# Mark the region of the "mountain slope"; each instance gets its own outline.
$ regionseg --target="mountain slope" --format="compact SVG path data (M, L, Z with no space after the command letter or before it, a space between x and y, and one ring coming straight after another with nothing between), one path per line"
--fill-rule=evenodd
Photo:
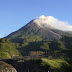
M12 33L5 38L8 38L11 42L15 43L16 46L19 52L23 55L29 55L30 53L30 51L32 55L33 53L31 51L50 51L61 50L65 50L69 48L64 44L65 43L61 41L55 42L50 42L52 41L56 41L54 40L60 39L65 35L71 35L72 33L72 32L68 31L64 31L57 29L53 27L49 24L47 22L47 25L45 21L44 23L45 20L41 19L35 19L31 21L27 24L21 28L19 30Z
M2 39L0 39L0 59L4 59L13 57L14 56L18 56L19 54L14 45L12 44L14 43L12 43L6 39L4 38Z
M52 27L50 25L46 27L46 26L43 25L43 27L39 26L37 22L34 20L31 21L27 24L17 31L12 33L5 38L7 38L11 41L14 42L19 43L23 41L33 42L34 41L45 41L49 40L50 41L54 40L59 39L64 35L69 35L69 32L59 30Z

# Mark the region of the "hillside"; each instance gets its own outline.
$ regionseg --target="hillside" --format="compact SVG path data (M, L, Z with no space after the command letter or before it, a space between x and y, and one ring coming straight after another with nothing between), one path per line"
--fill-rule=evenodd
M49 24L47 27L43 25L43 27L40 27L37 22L35 22L35 20L30 21L30 22L18 30L8 35L6 38L8 38L11 41L16 43L21 43L21 42L35 42L35 41L53 41L53 40L60 39L63 35L71 35L71 33L70 32L66 32L66 31L59 30L50 26ZM44 28L43 28L44 27Z
M59 58L64 57L65 58L66 57L71 58L72 54L71 51L72 53L72 37L66 36L62 37L61 39L49 42L50 41L43 41L35 42L31 42L27 43L27 45L24 43L20 44L22 45L16 46L19 48L17 48L19 52L23 55L30 55L32 57L36 57L45 56L50 57L48 56L57 57L61 57Z
M59 30L59 29L57 29L48 24L46 25L43 23L41 21L39 22L37 21L37 19L35 19L29 22L30 22L18 30L8 35L8 36L3 39L0 40L0 48L1 49L0 52L1 54L0 54L0 58L2 58L3 59L4 58L5 59L5 58L10 58L13 57L13 60L9 60L8 62L11 64L17 69L17 71L19 71L19 72L28 71L29 68L29 71L34 72L34 71L41 71L42 72L43 71L43 72L47 72L48 70L53 72L68 72L68 71L71 72L71 65L72 65L72 32L71 31L63 31L63 30ZM18 56L20 53L22 56ZM18 56L18 57L13 57L13 56ZM7 38L6 40L5 38ZM16 59L15 61L14 59ZM10 40L8 41L8 40ZM12 41L10 42L10 41ZM13 42L11 43L11 42ZM16 50L16 49L18 49ZM19 50L17 51L17 50ZM18 52L20 52L18 53ZM36 58L34 59L34 58ZM37 59L37 58L39 58ZM7 40L8 39L8 40ZM11 63L10 62L11 62ZM14 62L14 63L13 63Z
M66 46L66 44L64 44L64 42L60 40L63 36L68 35L68 36L72 36L72 32L70 31L65 31L57 29L48 24L44 24L44 20L42 19L35 19L31 21L27 24L18 30L8 35L6 38L12 42L16 44L15 45L19 52L23 55L27 55L31 53L31 51L43 51L41 52L45 51L43 52L47 51L51 51L52 49L52 51L59 50L60 51L61 50L65 50L69 48L64 46ZM60 44L62 46L57 46ZM55 40L59 40L59 43L58 41ZM57 42L54 42L55 41Z
M16 56L20 55L19 54L19 53L16 49L16 48L13 43L12 43L6 39L5 38L1 38L3 39L0 39L0 59L5 59L10 58Z

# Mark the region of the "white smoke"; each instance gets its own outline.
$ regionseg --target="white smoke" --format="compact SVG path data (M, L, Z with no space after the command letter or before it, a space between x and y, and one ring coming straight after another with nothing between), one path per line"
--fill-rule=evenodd
M65 31L72 31L72 24L71 26L68 22L60 21L56 18L55 18L52 16L46 16L42 15L42 16L36 18L34 21L38 23L37 24L41 27L45 26L44 27L50 26L57 29Z

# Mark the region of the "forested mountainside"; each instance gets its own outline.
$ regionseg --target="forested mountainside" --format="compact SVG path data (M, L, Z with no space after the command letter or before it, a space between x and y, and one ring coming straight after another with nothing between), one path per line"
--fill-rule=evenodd
M70 31L63 31L55 28L49 25L46 25L42 23L42 24L38 22L37 22L34 20L31 21L27 24L18 30L10 34L4 38L0 39L0 59L7 59L9 60L2 60L14 66L18 72L28 71L35 72L33 71L45 72L49 71L54 72L71 72L72 68L71 70L72 62L72 32ZM35 67L37 66L37 68L33 68ZM8 59L9 57L10 59Z

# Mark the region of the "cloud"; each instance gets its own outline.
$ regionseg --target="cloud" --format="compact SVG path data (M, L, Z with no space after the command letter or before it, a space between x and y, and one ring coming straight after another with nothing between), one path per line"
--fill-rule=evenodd
M58 19L52 16L46 16L42 15L42 16L36 18L34 21L38 23L37 24L41 27L46 27L50 26L57 29L65 31L72 31L72 25L71 25L67 22L58 20Z

